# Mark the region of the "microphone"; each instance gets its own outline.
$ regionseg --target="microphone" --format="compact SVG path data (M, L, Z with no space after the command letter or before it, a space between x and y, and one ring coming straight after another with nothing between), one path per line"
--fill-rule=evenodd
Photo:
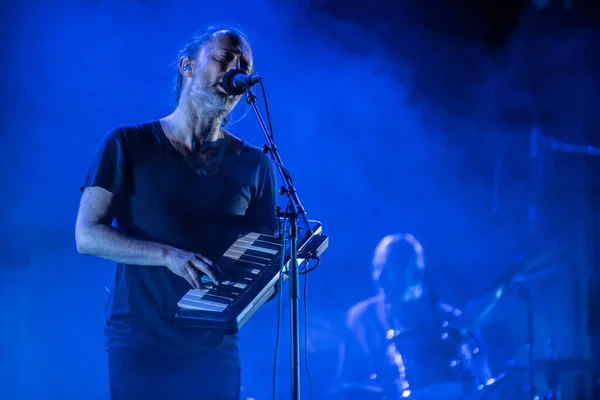
M241 70L238 69L234 69L227 72L224 76L222 82L222 87L228 94L233 95L240 95L244 93L247 89L258 83L261 79L258 75L254 74L250 75L246 74Z

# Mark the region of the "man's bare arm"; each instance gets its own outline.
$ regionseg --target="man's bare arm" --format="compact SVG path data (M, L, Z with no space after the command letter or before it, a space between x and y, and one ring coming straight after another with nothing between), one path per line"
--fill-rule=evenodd
M91 255L99 257L119 263L146 266L165 266L173 272L187 280L193 287L198 288L202 287L200 280L202 273L208 275L214 282L218 281L218 271L211 261L201 255L178 249L164 244L142 240L128 235L111 225L114 218L117 205L117 200L114 194L100 187L88 187L83 192L76 224L75 235L77 249L80 254Z
M78 253L101 257L119 263L139 265L146 265L165 266L167 253L171 250L169 246L137 239L130 237L111 225L115 215L116 201L116 195L100 187L88 187L83 192L76 224L76 241Z

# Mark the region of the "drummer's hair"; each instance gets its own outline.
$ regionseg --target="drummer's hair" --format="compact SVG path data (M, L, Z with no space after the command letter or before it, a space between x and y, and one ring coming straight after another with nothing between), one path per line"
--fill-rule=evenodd
M425 261L422 244L411 234L409 233L399 233L388 235L381 239L375 249L372 262L373 269L373 273L372 277L375 282L379 281L383 269L388 258L393 249L398 248L398 246L402 246L412 252L413 252L416 257L416 266L420 271L424 271L425 267Z

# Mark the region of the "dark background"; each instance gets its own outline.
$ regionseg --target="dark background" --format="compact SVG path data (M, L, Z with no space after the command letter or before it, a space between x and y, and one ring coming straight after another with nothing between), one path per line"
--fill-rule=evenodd
M78 255L74 243L74 224L80 194L78 188L92 154L104 134L115 125L160 118L173 110L172 89L178 50L193 33L212 23L227 22L246 31L254 48L256 69L265 82L278 145L311 218L321 220L332 241L318 269L308 277L309 363L317 399L333 374L333 360L343 327L343 314L352 304L375 293L369 277L372 252L379 239L390 232L412 232L424 245L431 284L447 301L461 306L489 293L515 263L537 257L558 243L562 250L539 267L548 273L534 280L536 357L545 357L547 339L556 340L561 357L588 357L586 296L593 247L586 187L596 182L597 156L581 154L572 147L553 149L548 139L574 145L599 144L599 2L436 0L307 1L207 2L149 0L145 1L26 1L1 3L3 128L0 137L2 228L0 232L0 392L8 399L107 399L106 358L102 333L104 299L112 276L112 263ZM276 328L276 302L266 305L242 332L244 394L261 400L270 397ZM524 303L514 294L506 294L481 326L489 344L494 373L501 373L509 360L526 361ZM232 132L259 146L265 142L254 115L241 104L233 114ZM284 306L278 385L281 399L289 392L287 310ZM582 399L587 382L584 374L565 374L565 394ZM545 139L530 145L533 128ZM543 375L538 376L540 388L545 390Z

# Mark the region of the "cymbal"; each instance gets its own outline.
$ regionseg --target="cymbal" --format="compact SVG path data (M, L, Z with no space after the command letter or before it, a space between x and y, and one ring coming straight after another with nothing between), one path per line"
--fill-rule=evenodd
M556 359L538 359L534 360L534 369L556 372L577 371L592 371L592 361L590 360L575 358L558 358ZM517 363L516 360L512 360L505 364L506 368L511 370L524 371L528 370L528 363Z
M559 246L553 246L525 262L520 262L513 266L494 283L484 294L469 302L460 309L463 311L463 318L468 324L471 329L482 328L486 323L491 313L496 307L507 291L514 287L527 286L541 281L555 275L558 271L557 265L547 266L548 261L554 258L563 249Z

